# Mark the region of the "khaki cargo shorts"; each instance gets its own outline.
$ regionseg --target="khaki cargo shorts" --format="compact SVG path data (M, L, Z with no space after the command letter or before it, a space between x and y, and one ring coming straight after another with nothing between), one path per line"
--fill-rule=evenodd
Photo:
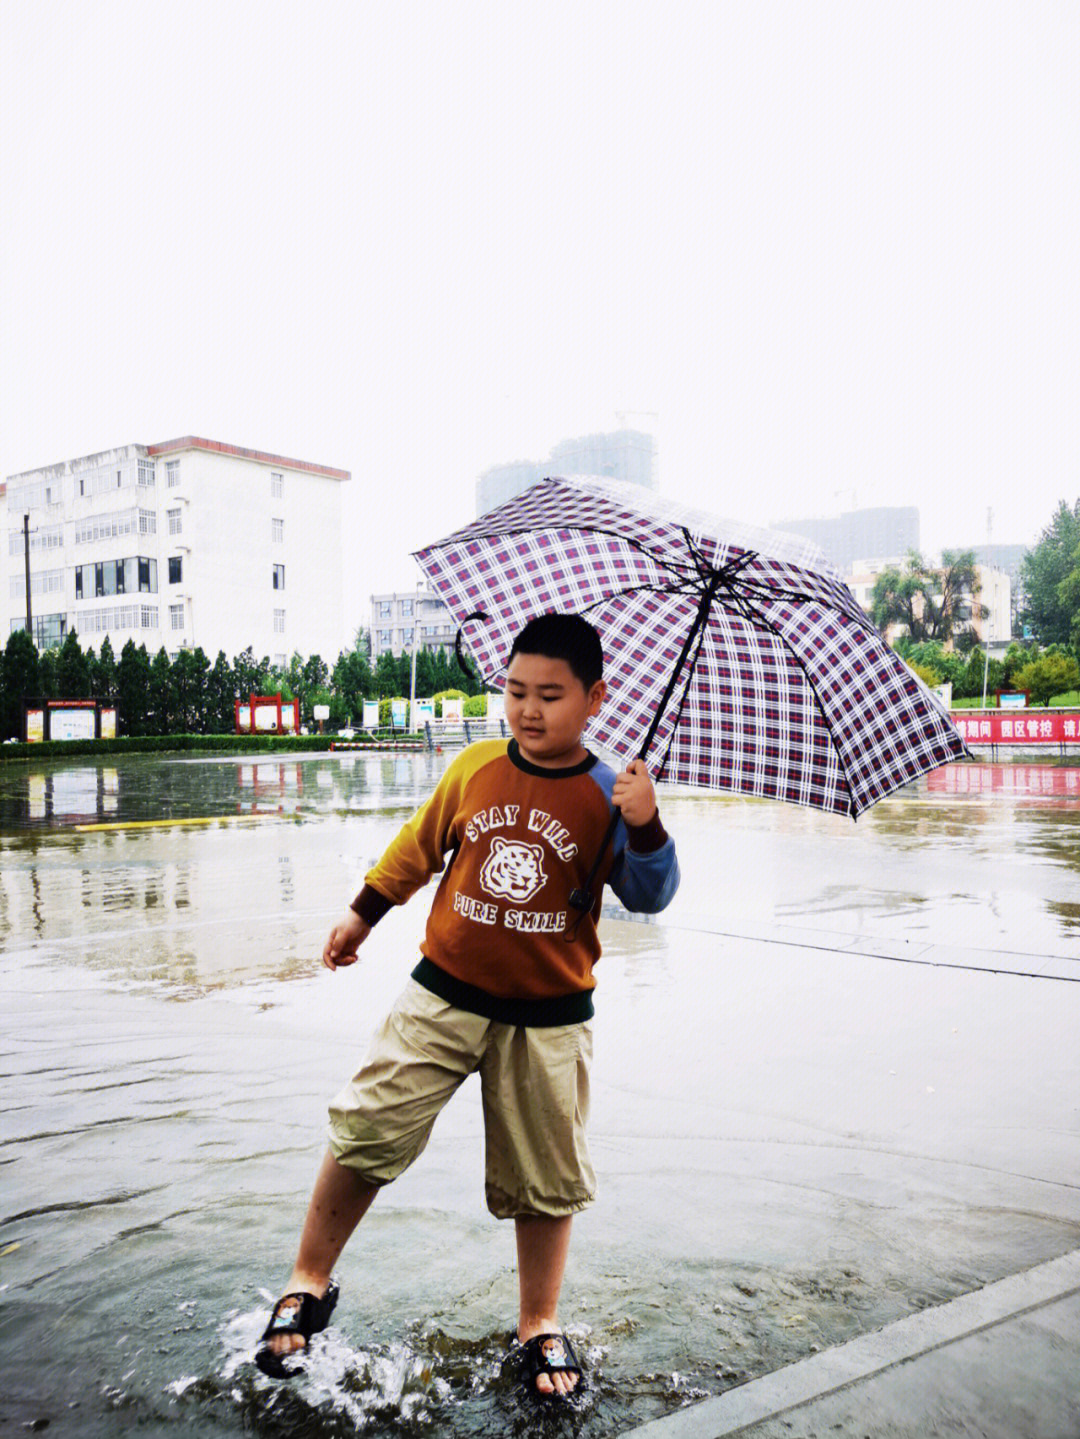
M458 1009L411 979L372 1041L361 1071L337 1094L330 1107L330 1148L338 1162L379 1186L396 1179L423 1151L439 1113L467 1076L479 1070L485 1130L487 1206L499 1218L535 1215L562 1217L586 1207L595 1196L595 1179L586 1144L592 1034L589 1022L549 1028L507 1025Z

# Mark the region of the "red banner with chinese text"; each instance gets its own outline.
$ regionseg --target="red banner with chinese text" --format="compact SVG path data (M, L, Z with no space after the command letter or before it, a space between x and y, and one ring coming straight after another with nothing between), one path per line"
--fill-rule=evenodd
M961 735L968 744L1040 744L1049 743L1080 744L1080 711L1057 711L1042 713L1029 710L996 710L992 711L952 711L951 717Z

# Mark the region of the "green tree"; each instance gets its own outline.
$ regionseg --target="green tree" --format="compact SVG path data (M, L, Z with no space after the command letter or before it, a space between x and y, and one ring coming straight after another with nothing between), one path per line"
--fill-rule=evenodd
M110 698L116 694L118 681L117 664L109 637L106 635L103 639L100 652L93 668L92 678L92 692L94 697L103 700Z
M0 691L0 724L3 738L21 738L23 729L23 700L40 696L39 657L32 638L25 629L17 629L10 634L4 651L3 687Z
M890 567L877 576L871 598L871 615L878 628L884 631L890 624L903 625L914 642L938 641L945 644L971 630L970 620L985 618L988 611L977 599L980 588L974 551L943 551L941 566L930 566L919 553L912 550L902 568Z
M366 652L358 646L350 651L342 651L334 667L331 681L333 694L342 704L345 718L358 722L362 717L362 699L376 697L375 681Z
M388 649L380 654L376 663L374 671L374 677L376 694L381 698L400 696L401 690L397 659Z
M214 664L207 678L207 726L210 733L228 734L235 732L235 701L236 697L235 682L232 669L223 651L219 651Z
M1015 683L1018 689L1026 690L1034 703L1048 705L1053 697L1080 687L1080 667L1072 657L1061 654L1045 654L1025 666L1016 673Z
M53 699L57 697L56 678L56 666L59 651L55 648L47 648L39 654L39 693L42 698Z
M173 720L173 699L172 666L165 648L161 647L150 664L149 685L149 711L148 715L149 733L156 735L168 735L171 731Z
M169 703L170 727L173 732L188 733L204 733L206 727L209 663L201 647L193 650L182 649L170 666Z
M117 694L120 713L120 731L127 735L141 736L150 733L149 722L150 696L150 661L144 644L136 647L133 639L128 639L122 649L117 668Z
M426 697L433 694L437 686L437 677L434 657L430 648L425 646L417 653L415 682L417 695Z
M1080 545L1079 543L1072 557L1072 568L1057 587L1058 598L1065 611L1066 615L1071 616L1070 625L1070 639L1080 659Z
M56 677L57 699L85 699L91 697L90 669L86 658L79 644L76 630L72 629L68 633L60 648L56 666Z
M983 698L985 678L985 693L991 700L997 690L1004 687L1004 668L998 660L990 659L987 667L985 652L976 648L970 654L962 679L958 685L954 685L954 693L955 697Z
M1080 498L1071 508L1063 499L1036 544L1023 558L1021 572L1022 585L1025 599L1019 616L1041 644L1074 642L1074 631L1080 611L1080 576L1076 581L1075 591L1069 579L1080 566Z
M234 658L232 667L235 681L236 692L242 703L246 701L251 693L260 694L265 693L265 682L269 669L268 661L261 663L255 660L251 646Z

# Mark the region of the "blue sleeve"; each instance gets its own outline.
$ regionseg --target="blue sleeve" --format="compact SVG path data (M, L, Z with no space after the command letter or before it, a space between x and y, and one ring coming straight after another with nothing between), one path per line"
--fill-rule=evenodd
M620 818L614 834L614 860L606 882L627 910L638 913L656 913L666 908L678 889L680 873L673 840L670 835L660 849L646 853L634 852L628 845L626 828ZM616 774L606 765L598 762L590 772L610 803Z

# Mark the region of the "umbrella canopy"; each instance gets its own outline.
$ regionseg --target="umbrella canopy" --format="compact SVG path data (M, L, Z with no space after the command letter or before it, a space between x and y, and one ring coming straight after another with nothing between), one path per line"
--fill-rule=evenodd
M601 633L609 696L587 733L596 744L627 760L642 754L656 778L803 804L856 817L886 795L932 769L968 754L963 741L938 699L892 651L815 545L794 537L730 523L681 507L638 486L607 480L549 479L414 556L454 618L487 683L503 684L512 640L530 618L551 611L582 613Z

